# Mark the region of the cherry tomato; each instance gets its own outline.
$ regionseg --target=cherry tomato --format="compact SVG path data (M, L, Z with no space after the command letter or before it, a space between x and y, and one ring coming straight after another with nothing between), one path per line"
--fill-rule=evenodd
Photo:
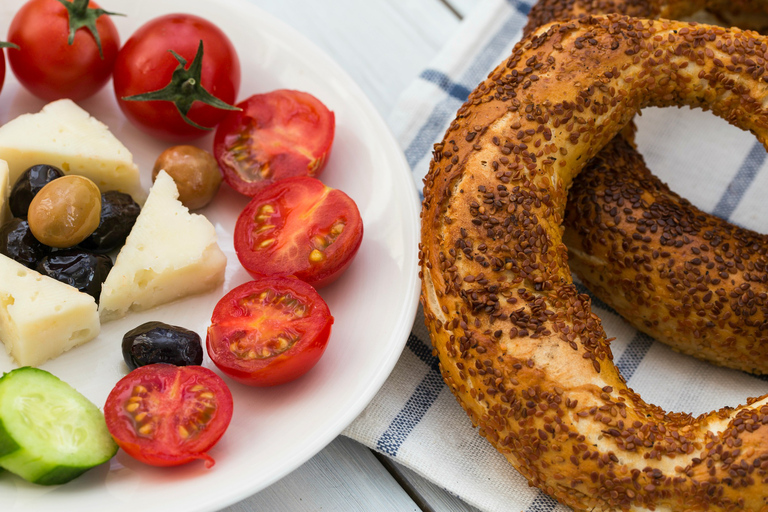
M95 2L68 2L68 7L56 0L30 0L16 13L9 27L8 41L19 46L19 50L9 51L8 58L11 68L21 84L36 96L48 101L69 97L75 101L87 98L102 88L110 78L120 45L119 33L108 15L98 15L94 21L99 38L102 54L99 50L99 44L93 34L85 27L77 28L71 45L68 41L70 30L70 10L88 7L86 15L96 17L99 7Z
M327 162L334 136L335 116L323 103L308 93L290 90L278 90L265 94L254 95L237 105L242 111L229 113L217 128L214 144L214 154L222 171L224 180L233 188L244 195L253 196L264 187L278 180L293 176L318 176Z
M207 453L218 441L227 429L233 413L232 395L224 381L212 371L202 366L185 366L181 367L163 363L145 365L132 371L118 382L107 398L104 411L108 429L119 446L127 453L138 460L154 466L171 466L183 464L196 459L203 459L209 468L215 463Z
M200 85L211 95L228 104L234 103L239 89L241 75L239 59L232 44L223 31L205 19L188 14L170 14L153 19L135 31L119 52L113 76L115 93L121 109L131 122L151 135L176 142L189 140L209 133L186 122L173 102L167 101L127 101L122 98L165 89L171 81L179 62L169 49L186 61L185 69L189 69L195 59L201 40L203 45L202 67ZM212 129L228 112L199 101L194 101L186 114L195 124Z
M363 225L357 206L351 198L339 190L328 187L315 178L305 177L296 177L281 180L260 191L249 203L239 216L235 227L234 244L237 255L244 268L254 277L262 275L292 275L318 288L331 283L350 265L361 244L363 235Z
M309 371L317 362L325 350L330 334L333 319L326 303L310 285L291 277L272 276L245 283L233 289L220 300L214 309L206 341L208 353L213 361L225 374L242 383L255 386L274 386L294 380Z
M0 42L0 92L3 86L6 71L6 67L4 53L2 49L3 48L7 47L10 43Z

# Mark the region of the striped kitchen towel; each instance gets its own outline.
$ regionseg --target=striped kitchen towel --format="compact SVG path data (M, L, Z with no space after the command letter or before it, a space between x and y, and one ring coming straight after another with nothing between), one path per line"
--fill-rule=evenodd
M392 458L481 510L539 512L568 510L532 487L479 435L442 380L420 312L397 367L373 401L344 434ZM638 120L637 143L650 168L672 187L699 207L745 227L766 232L768 205L763 191L768 190L766 152L755 139L710 114L695 110L647 109ZM520 38L530 5L521 0L483 0L461 24L461 28L434 61L404 93L390 119L413 172L415 185L421 190L434 143L439 141L469 92L505 57ZM767 381L750 375L713 366L676 353L633 329L605 304L593 299L593 309L602 319L608 335L617 337L611 346L617 364L628 383L648 401L670 410L698 414L727 405L734 406L745 402L747 397L768 393Z

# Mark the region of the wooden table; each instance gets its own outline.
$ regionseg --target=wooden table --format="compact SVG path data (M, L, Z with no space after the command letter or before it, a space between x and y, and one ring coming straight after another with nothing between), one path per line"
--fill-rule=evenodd
M412 82L455 32L464 16L482 2L476 0L248 0L298 29L339 63L363 89L386 120L401 93ZM410 471L348 438L339 437L326 448L294 472L263 491L226 509L227 512L261 511L266 512L341 511L470 511L474 509Z

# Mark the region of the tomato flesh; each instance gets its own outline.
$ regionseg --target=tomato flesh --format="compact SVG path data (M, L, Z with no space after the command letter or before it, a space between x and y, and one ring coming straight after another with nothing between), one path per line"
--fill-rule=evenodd
M318 288L331 283L350 265L361 244L363 235L363 225L357 206L351 198L339 190L328 187L316 179L308 177L297 177L281 180L260 191L239 215L235 229L235 250L242 265L254 277L262 275L292 275Z
M309 371L321 357L327 345L333 320L327 305L312 287L294 278L274 276L257 279L234 288L219 301L212 314L211 325L208 329L206 342L208 353L213 361L225 374L242 383L254 386L274 386L294 380Z
M126 101L121 98L160 90L168 85L179 63L168 50L172 50L186 60L188 69L194 59L200 40L204 45L201 80L202 85L209 93L228 104L232 104L236 101L241 79L240 62L234 47L223 31L205 19L189 14L169 14L151 20L136 30L120 51L115 64L113 83L119 107L133 124L153 136L176 142L182 142L203 136L209 132L188 124L182 117L173 103L168 101ZM190 119L201 126L214 128L229 111L215 108L196 100L187 114Z
M137 368L119 381L108 396L104 409L108 429L119 446L131 456L150 465L161 466L171 466L183 464L196 459L203 459L210 468L214 462L207 453L218 441L227 429L233 413L233 403L231 393L222 379L209 369L199 366L189 366L179 367L162 362Z
M85 28L77 29L72 46L68 44L69 30L69 17L67 9L57 0L30 0L21 7L14 17L9 27L8 41L20 47L8 54L9 65L21 84L35 95L47 101L68 98L77 101L91 96L106 84L112 73L120 45L120 39L116 27L108 15L99 16L95 25L100 37L103 54L102 58L93 35ZM95 2L89 2L89 8L99 8Z
M214 144L214 153L226 182L233 188L244 195L253 196L261 189L278 180L293 176L318 176L324 167L331 149L335 130L335 116L323 103L308 93L292 90L277 90L269 93L254 95L237 105L242 111L229 113L217 129Z

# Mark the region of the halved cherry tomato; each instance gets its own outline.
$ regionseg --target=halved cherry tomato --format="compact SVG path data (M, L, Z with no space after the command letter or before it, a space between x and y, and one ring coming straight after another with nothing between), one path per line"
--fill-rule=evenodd
M255 277L263 275L293 275L317 288L327 285L337 278L351 263L361 244L363 235L363 225L357 206L351 198L339 190L328 187L315 178L305 177L296 177L281 180L260 191L239 215L235 228L234 245L240 262L249 273Z
M107 398L104 411L108 429L119 446L131 456L150 465L161 466L171 466L183 464L196 459L203 459L209 468L215 463L207 453L218 441L227 429L233 413L232 395L225 383L216 373L202 366L180 366L160 363L144 366L132 371L118 382Z
M29 0L17 12L9 26L8 41L17 45L19 49L7 54L10 66L21 84L36 96L48 101L64 98L70 98L76 101L90 97L104 86L111 76L120 45L120 39L116 27L105 11L101 10L95 2L75 1L62 3L57 0ZM87 27L94 19L97 37ZM71 28L77 28L70 45L69 39Z
M255 386L274 386L294 380L309 371L319 360L327 345L333 320L327 305L316 291L309 285L295 278L274 276L257 279L234 288L219 301L214 309L206 341L209 356L224 373L242 383Z
M214 154L222 171L224 180L233 188L244 195L253 196L261 189L278 180L293 176L318 176L327 162L334 136L335 126L335 116L323 103L308 93L292 90L277 90L269 93L254 95L237 105L242 111L228 113L217 129L214 141Z

